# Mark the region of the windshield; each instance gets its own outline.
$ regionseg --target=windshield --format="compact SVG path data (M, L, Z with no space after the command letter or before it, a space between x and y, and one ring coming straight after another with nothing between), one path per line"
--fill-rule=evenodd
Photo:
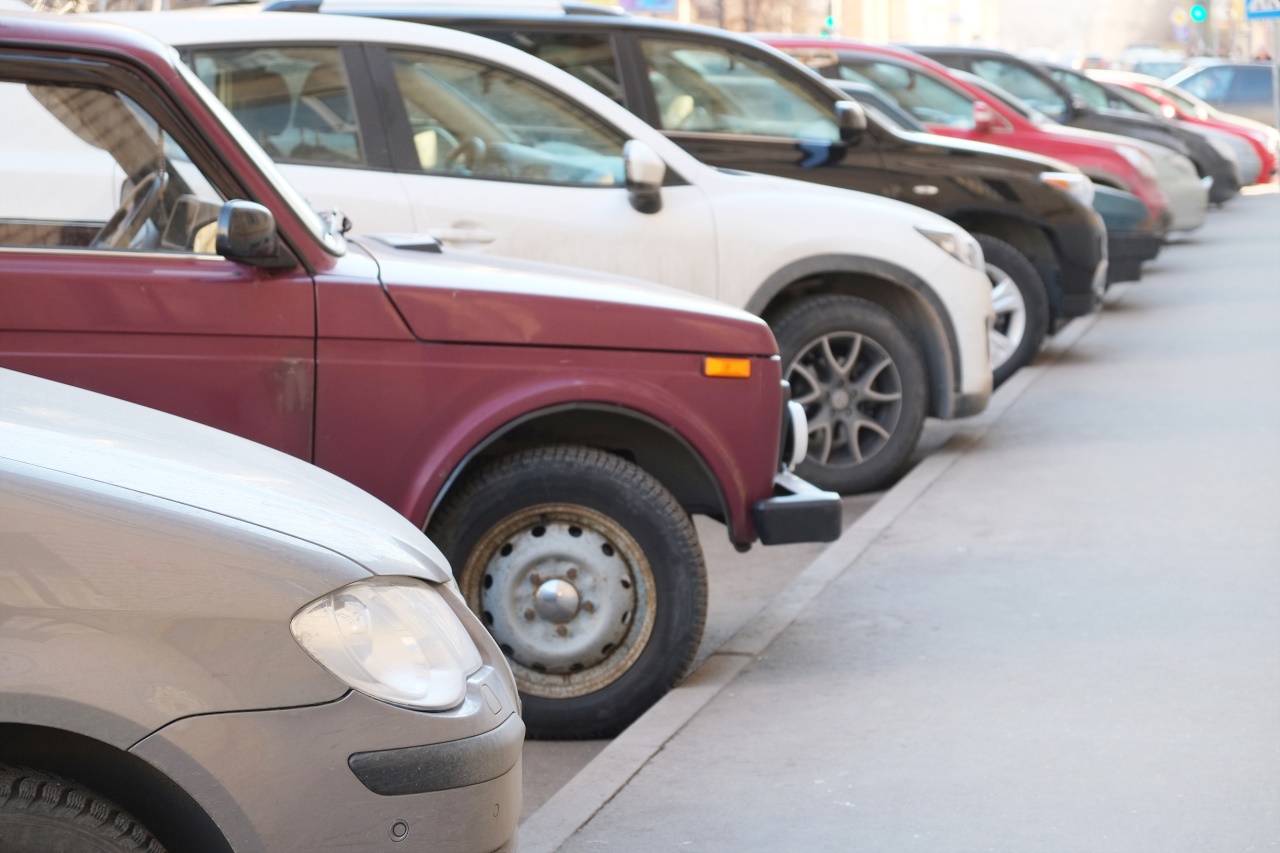
M913 117L921 122L970 131L974 127L972 99L944 84L924 74L895 63L842 56L839 71L841 79L868 84L886 92Z
M1170 86L1157 86L1152 83L1152 88L1162 93L1176 104L1180 109L1201 119L1206 119L1209 115L1209 105L1179 88Z
M335 254L345 253L345 239L336 229L341 223L336 221L333 226L319 215L279 172L270 158L217 98L185 64L175 61L174 66L194 92L219 121L285 202L326 249Z
M1033 109L1058 121L1065 121L1070 115L1070 105L1065 97L1048 82L1022 66L1000 59L974 59L971 64L973 73L996 86L1003 92L1008 93Z

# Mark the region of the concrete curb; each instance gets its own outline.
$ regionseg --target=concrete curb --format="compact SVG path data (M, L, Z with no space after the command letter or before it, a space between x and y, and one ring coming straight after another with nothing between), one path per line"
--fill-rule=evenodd
M992 426L1061 355L1072 348L1100 318L1101 311L1070 323L1054 339L1035 364L1017 372L996 392L986 412L970 420L936 452L921 462L772 599L757 614L683 682L623 732L519 827L521 853L553 853L609 802L705 705L723 690L756 657L760 655L837 578L854 565L871 544L987 433ZM1107 303L1119 301L1131 286L1123 283L1109 289Z

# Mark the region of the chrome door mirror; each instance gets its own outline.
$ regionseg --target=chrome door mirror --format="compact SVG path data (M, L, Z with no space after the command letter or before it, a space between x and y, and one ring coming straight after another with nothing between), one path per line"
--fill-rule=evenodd
M974 130L979 133L990 133L994 131L996 124L996 114L992 107L984 101L973 101L973 114Z
M640 140L630 140L625 143L623 150L626 184L632 206L639 212L649 214L660 212L662 206L661 189L665 177L666 167L664 162L650 146Z
M854 100L839 100L835 104L837 123L841 140L850 143L855 143L867 129L867 117L864 109L861 104Z
M276 226L272 212L260 204L243 200L230 200L220 208L217 224L216 253L231 260L258 266L274 266L278 259Z

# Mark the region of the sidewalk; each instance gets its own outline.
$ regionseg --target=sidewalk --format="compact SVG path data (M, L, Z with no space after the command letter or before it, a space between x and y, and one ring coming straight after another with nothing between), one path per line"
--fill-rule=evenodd
M1118 853L1280 850L1280 194L1235 199L1186 245L1169 246L1142 283L1113 290L1107 310L1066 330L1040 361L1001 389L992 408L911 473L686 682L607 748L522 827L522 851L621 851L1114 851Z

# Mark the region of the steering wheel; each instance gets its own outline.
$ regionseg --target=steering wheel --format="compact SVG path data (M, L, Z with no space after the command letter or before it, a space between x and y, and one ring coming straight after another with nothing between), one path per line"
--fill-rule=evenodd
M474 171L476 166L484 162L487 148L485 141L481 137L474 136L463 139L446 155L444 161L445 169L452 170L460 163L464 163L468 171Z
M123 200L118 208L89 244L90 248L122 249L128 247L159 204L169 180L167 172L159 169L149 173L139 181Z

